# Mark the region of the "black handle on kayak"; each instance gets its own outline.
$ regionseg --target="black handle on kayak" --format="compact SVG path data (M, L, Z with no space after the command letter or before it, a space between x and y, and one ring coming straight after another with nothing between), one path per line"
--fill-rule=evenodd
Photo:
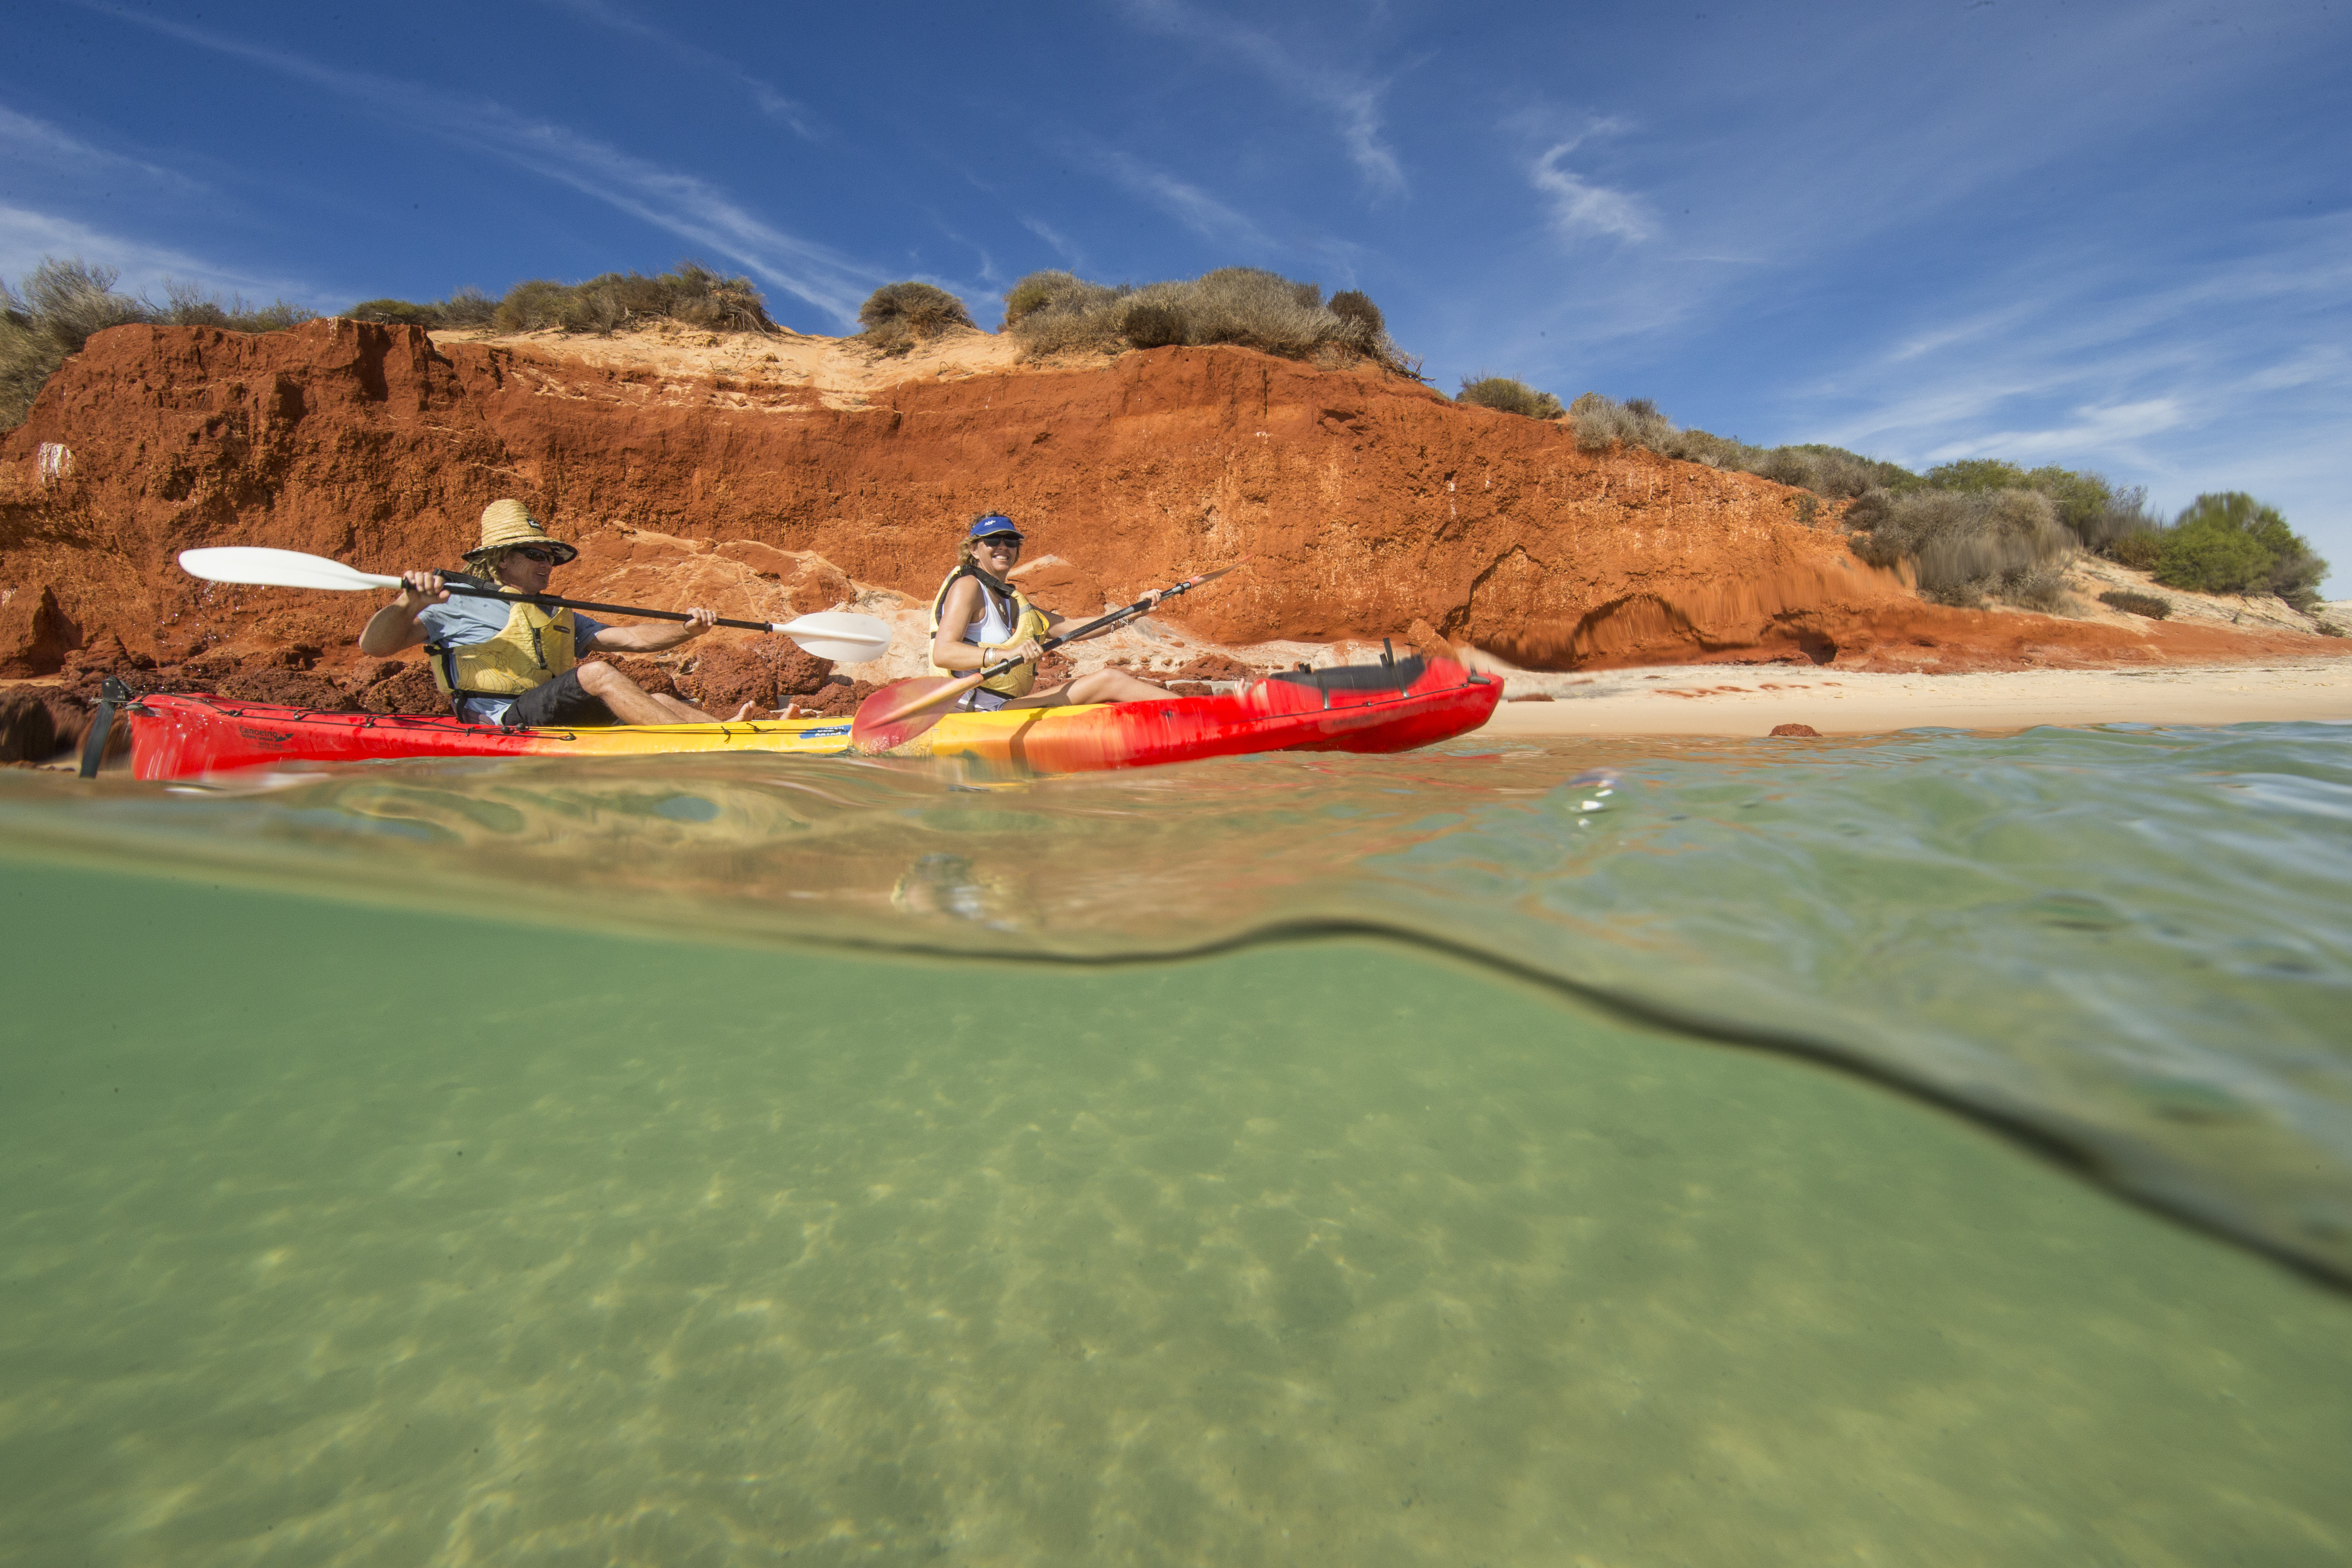
M691 621L692 617L685 613L577 600L551 595L511 593L448 581L445 576L444 591L451 595L519 601L542 606L583 609L678 622ZM775 624L718 616L711 625L771 633Z
M100 700L96 704L95 714L82 748L78 773L79 778L87 780L97 777L102 763L117 708L136 701L135 695L119 677L110 676L103 680Z

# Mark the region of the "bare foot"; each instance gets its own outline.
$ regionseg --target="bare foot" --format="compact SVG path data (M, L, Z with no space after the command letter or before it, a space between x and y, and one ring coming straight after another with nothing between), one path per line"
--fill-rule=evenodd
M746 721L754 711L758 704L746 700L726 722L740 722Z
M788 700L786 704L778 711L776 716L779 721L790 721L814 715L803 713L795 701Z

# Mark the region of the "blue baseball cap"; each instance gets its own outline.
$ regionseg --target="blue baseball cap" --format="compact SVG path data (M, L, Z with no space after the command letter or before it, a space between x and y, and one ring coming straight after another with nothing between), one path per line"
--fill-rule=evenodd
M977 519L970 527L969 537L975 539L1008 536L1017 541L1024 538L1018 527L1009 517L995 512Z

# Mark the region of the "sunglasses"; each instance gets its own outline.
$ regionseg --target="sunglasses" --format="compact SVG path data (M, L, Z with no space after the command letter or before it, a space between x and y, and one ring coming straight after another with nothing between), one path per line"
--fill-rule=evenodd
M1023 546L1023 537L1018 535L996 534L983 537L977 542L977 548L991 549L1002 547L1017 551Z
M525 546L513 548L512 553L537 563L551 564L557 561L554 552L544 548Z

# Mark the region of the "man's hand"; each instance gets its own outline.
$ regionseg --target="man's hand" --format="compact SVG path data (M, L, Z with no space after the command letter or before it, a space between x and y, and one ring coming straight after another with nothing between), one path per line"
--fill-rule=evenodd
M682 640L689 640L701 636L712 629L717 618L716 612L706 607L693 607L687 612L688 619L684 625Z
M449 597L439 574L430 571L408 571L402 574L404 586L398 603L399 606L412 616L432 605L446 603Z

